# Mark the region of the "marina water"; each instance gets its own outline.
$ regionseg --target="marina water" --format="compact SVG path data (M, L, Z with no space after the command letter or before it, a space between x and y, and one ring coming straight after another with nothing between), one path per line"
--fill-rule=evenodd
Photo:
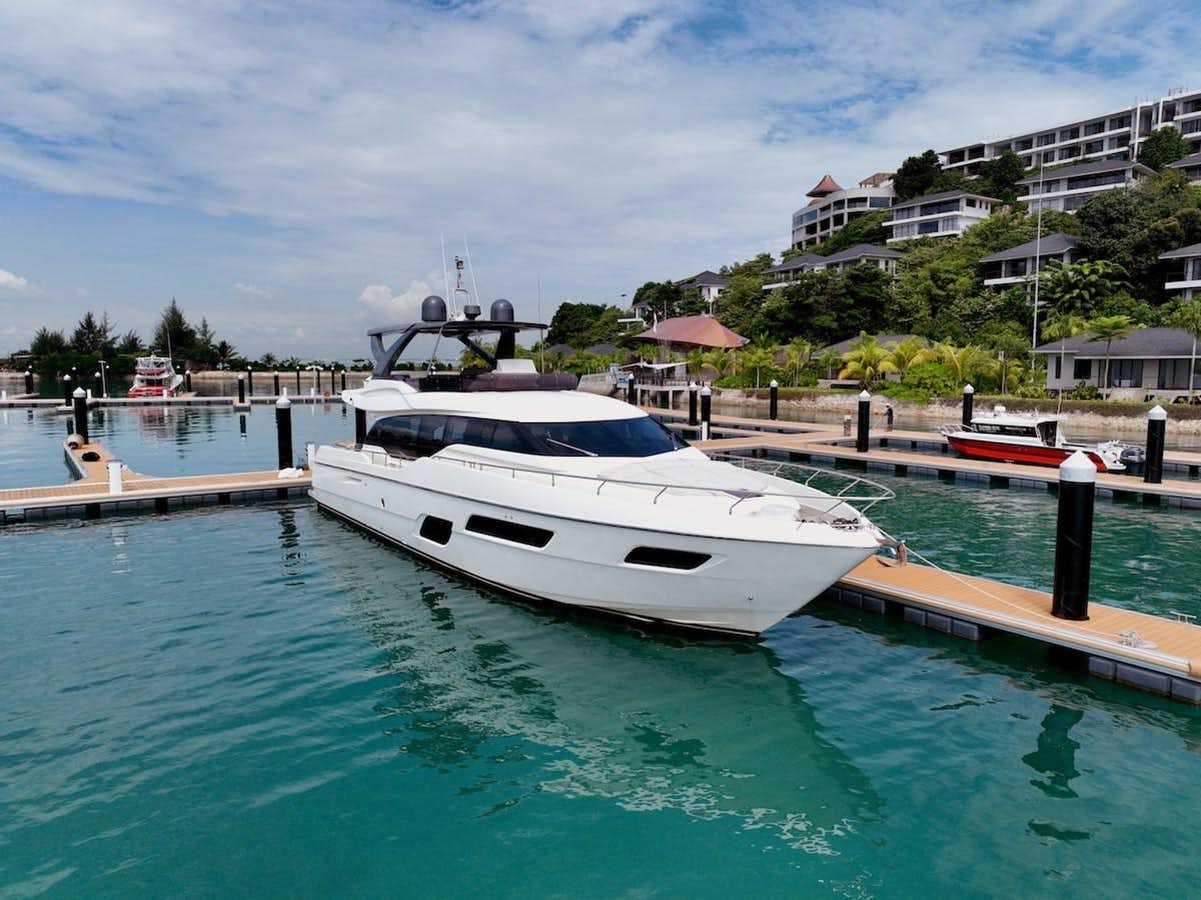
M329 895L390 896L779 896L906 897L938 891L962 896L1188 894L1196 883L1189 815L1201 799L1201 712L1050 664L1043 649L1006 637L975 645L863 612L817 602L754 642L696 638L524 605L432 569L295 500L238 507L5 527L0 539L0 896ZM899 493L872 516L940 565L1047 589L1055 502L1047 493L872 475ZM1092 596L1150 612L1201 612L1191 572L1199 514L1099 501ZM112 410L101 435L143 472L208 471L272 466L270 415L251 414L244 438L231 412L148 425ZM0 459L30 474L47 462L24 458L16 446L46 442L53 480L63 480L57 426L14 414L0 433ZM350 433L337 407L297 413L298 443Z

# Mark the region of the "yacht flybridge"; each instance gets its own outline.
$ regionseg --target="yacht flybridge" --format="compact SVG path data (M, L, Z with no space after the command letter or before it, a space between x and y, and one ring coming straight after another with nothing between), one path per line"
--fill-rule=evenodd
M883 537L861 511L892 492L859 478L777 463L767 472L754 470L758 460L718 461L691 447L639 409L611 398L576 391L574 375L538 373L531 360L516 358L516 334L545 325L516 322L510 302L496 300L484 320L477 305L464 306L464 315L449 318L442 298L427 297L420 322L370 330L375 369L361 389L343 391L343 400L365 416L369 429L362 441L308 447L313 497L320 506L420 556L518 596L605 611L640 620L757 635L802 606L879 548ZM397 359L421 334L457 340L488 365L451 374L393 372ZM495 352L479 340L485 334L496 335Z

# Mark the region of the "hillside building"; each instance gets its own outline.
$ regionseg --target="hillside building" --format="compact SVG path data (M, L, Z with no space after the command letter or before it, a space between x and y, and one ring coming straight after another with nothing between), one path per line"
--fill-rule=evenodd
M1169 272L1164 286L1166 291L1173 292L1180 291L1185 300L1201 299L1201 242L1162 254L1159 258L1169 264Z
M1132 186L1153 175L1154 171L1140 163L1123 160L1101 160L1044 171L1018 181L1017 186L1026 190L1018 198L1032 214L1040 209L1073 212L1092 197L1110 190Z
M868 212L890 208L894 197L891 173L877 173L860 182L857 187L844 189L827 173L807 195L812 199L806 206L794 212L792 219L791 246L795 249L803 249L822 243L854 219Z
M1023 284L1032 280L1035 273L1042 270L1053 260L1065 264L1075 261L1078 238L1062 233L1053 233L1035 241L1030 241L982 258L984 286L1001 289L1016 284Z
M891 233L886 242L890 243L922 237L941 237L958 236L971 226L986 218L991 214L993 207L1001 205L999 200L964 191L950 191L915 198L893 206L892 218L882 224Z

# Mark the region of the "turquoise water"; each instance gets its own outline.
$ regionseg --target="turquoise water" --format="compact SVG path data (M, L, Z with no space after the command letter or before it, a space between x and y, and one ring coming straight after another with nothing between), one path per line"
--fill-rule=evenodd
M103 897L256 894L276 896L818 896L822 897L1188 895L1196 888L1190 816L1201 800L1201 712L1052 666L1038 647L1004 637L975 645L832 604L816 604L752 642L691 638L515 603L427 567L296 500L250 506L0 529L0 894ZM942 565L1044 587L1049 583L1051 496L885 476L899 497L874 511L876 519ZM1196 514L1129 506L1099 516L1093 596L1153 611L1198 606L1186 558L1196 550ZM207 461L222 454L197 426L163 452Z

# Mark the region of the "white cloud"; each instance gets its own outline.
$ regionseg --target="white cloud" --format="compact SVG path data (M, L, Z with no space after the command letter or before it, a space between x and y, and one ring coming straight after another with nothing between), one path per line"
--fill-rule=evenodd
M423 299L434 293L445 293L440 291L435 291L431 285L432 278L425 280L412 280L404 290L394 294L389 286L382 284L368 285L363 288L358 299L359 303L371 310L397 316L411 314L418 310Z
M234 283L235 290L244 295L261 299L269 299L273 297L274 293L271 289L241 282Z
M0 290L22 291L28 287L28 282L26 278L14 274L6 270L0 269Z

